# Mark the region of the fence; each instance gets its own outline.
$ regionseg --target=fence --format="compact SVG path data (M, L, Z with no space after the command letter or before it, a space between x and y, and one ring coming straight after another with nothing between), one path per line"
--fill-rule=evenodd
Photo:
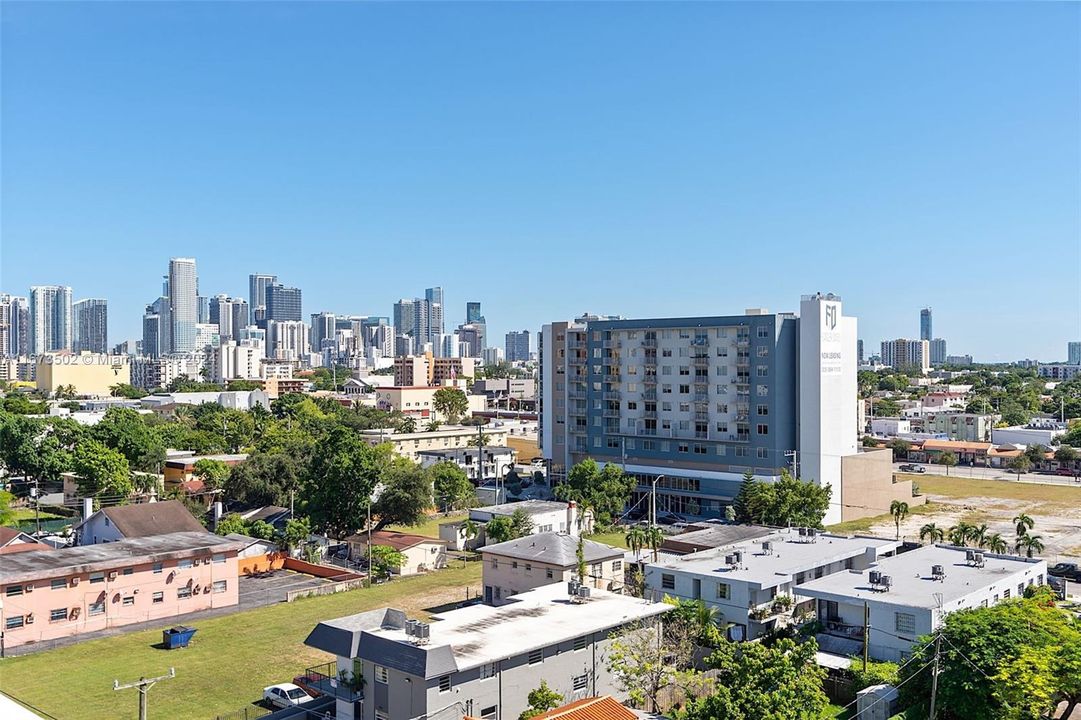
M254 720L258 718L262 718L274 712L262 707L253 705L250 705L228 713L215 716L212 720Z

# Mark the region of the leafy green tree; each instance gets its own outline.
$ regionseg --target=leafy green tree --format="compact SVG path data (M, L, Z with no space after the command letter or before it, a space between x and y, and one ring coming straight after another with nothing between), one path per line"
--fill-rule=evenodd
M1035 521L1032 517L1025 513L1021 513L1014 517L1012 521L1015 527L1015 535L1020 536L1026 534L1034 528Z
M149 394L144 390L125 383L121 383L110 386L110 392L111 396L115 397L131 399L141 399Z
M998 554L1004 554L1008 552L1008 544L1001 534L997 533L993 533L987 537L986 546L990 552Z
M47 413L47 404L43 402L35 402L31 400L25 395L21 393L9 394L0 399L0 409L13 414L24 415L40 415Z
M946 538L950 544L958 546L966 546L971 536L973 527L969 524L964 522L960 522L949 528L946 534Z
M662 633L652 626L636 623L611 636L605 662L615 684L626 693L634 706L654 712L660 711L658 699L665 688L674 687L691 694L702 687L701 674L694 668L694 658L697 647L698 627L674 618L671 622L665 621Z
M220 520L215 531L219 535L239 534L243 535L247 533L247 522L237 513L230 513L223 516Z
M900 538L899 527L909 513L909 506L907 502L897 500L891 501L890 512L895 522L896 540Z
M485 527L485 533L487 540L491 543L500 543L515 539L513 524L508 516L497 516L488 521Z
M907 458L907 456L911 449L911 442L898 438L888 442L887 445L893 452L893 458L895 461Z
M1054 459L1060 463L1070 463L1074 462L1081 456L1076 449L1068 445L1062 445L1055 450Z
M278 539L279 544L287 551L291 551L298 548L302 548L308 541L311 534L311 526L308 518L304 517L302 518L292 518L287 521L284 530L279 534Z
M1081 627L1065 612L1059 609L1041 591L1031 598L1010 600L987 607L961 610L946 614L941 628L937 705L939 720L997 719L1050 716L1055 703L1071 698L1069 693L1078 690L1078 664L1070 659L1073 649L1081 646ZM914 661L901 668L900 687L902 706L912 706L907 714L914 718L927 717L932 673L919 671L934 657L934 635L921 638L913 650ZM1033 661L1034 656L1048 659L1047 665ZM1033 688L1030 697L1022 697L1024 688ZM1036 700L1038 707L1031 707L1030 700Z
M473 506L476 501L476 491L466 474L457 464L449 461L444 461L431 466L427 471L431 478L436 506L442 511L459 510Z
M0 526L11 525L14 521L15 513L11 506L14 498L10 492L0 490Z
M901 409L899 403L892 399L887 398L876 399L873 403L874 413L876 417L899 417Z
M943 541L946 533L933 522L922 526L919 533L919 539L922 541L927 540L932 544Z
M230 472L230 467L222 461L218 460L204 458L196 461L194 465L194 474L198 479L202 480L205 486L210 489L215 490L222 488L228 479Z
M1032 465L1031 461L1026 455L1022 454L1009 460L1006 467L1017 474L1018 482L1020 479L1020 475L1029 471Z
M233 379L228 381L226 388L227 391L252 391L262 389L262 383L245 379Z
M320 442L320 452L313 454L305 475L307 508L315 526L337 538L345 537L365 525L372 492L390 462L389 451L371 447L350 430L340 426L332 429Z
M95 440L89 440L77 446L73 458L73 470L77 475L79 492L84 496L95 496L100 494L127 498L133 490L130 470L127 459L120 453Z
M273 526L266 522L261 520L254 520L246 523L246 534L251 537L266 540L273 540L275 535L275 530Z
M534 528L534 524L530 516L521 508L516 508L510 517L512 529L515 538L523 537L532 533Z
M640 559L641 551L646 543L645 529L640 526L633 526L627 530L624 538L627 545L630 550L635 553L636 561Z
M433 394L432 408L446 419L448 423L454 424L469 411L468 399L464 392L457 388L449 387L442 387Z
M743 504L747 513L747 522L779 526L791 525L820 528L822 520L830 504L831 488L793 478L786 469L781 469L781 476L776 482L768 483L745 479L740 494L744 496ZM737 509L741 501L737 495Z
M372 507L372 513L379 517L374 529L379 530L389 525L416 525L424 519L426 511L431 508L433 492L432 478L416 464L399 457L382 474L382 490Z
M620 467L612 463L608 463L601 469L591 457L571 467L566 481L555 488L553 493L556 499L566 502L574 501L582 508L587 507L592 508L596 521L603 526L610 526L622 512L630 496L634 486L634 477L625 475Z
M546 681L542 680L540 686L529 692L526 699L530 707L519 715L519 720L527 720L556 708L563 704L564 700L563 696L549 687Z
M159 435L149 427L138 412L132 409L118 407L107 410L101 420L90 430L93 438L124 455L132 469L140 471L157 473L163 469L165 458L165 447Z
M1036 466L1045 460L1045 457L1049 450L1046 446L1039 444L1032 444L1027 446L1024 452L1025 457L1027 457L1032 465Z
M951 451L943 451L937 458L939 464L941 464L945 469L945 474L949 476L949 468L958 465L958 459L956 454Z
M681 720L758 720L764 718L818 719L829 704L822 687L826 671L814 662L818 644L812 639L798 644L789 639L782 639L770 646L760 643L724 643L708 658L708 664L719 672L713 694L691 701L680 716Z
M762 486L756 480L752 471L748 470L743 474L743 479L738 493L734 500L733 506L735 515L735 520L740 523L748 524L754 522L755 510L757 506L757 497Z
M244 506L260 507L266 505L289 506L290 493L298 488L303 469L292 456L282 453L272 454L256 453L241 463L232 467L224 482L223 489L225 497Z
M1022 550L1029 559L1036 555L1044 551L1044 546L1041 535L1025 534L1017 539L1015 550L1020 554Z
M380 579L386 579L395 571L401 568L405 562L405 557L403 554L391 547L382 545L375 545L370 548L371 558L371 565L370 572L373 578Z
M658 526L652 526L645 529L645 540L646 544L652 551L653 557L653 561L657 562L658 551L664 540L664 535Z
M862 665L862 658L854 658L849 669L854 681L853 690L858 691L871 686L883 684L896 685L899 681L899 667L898 663L869 661L865 670Z

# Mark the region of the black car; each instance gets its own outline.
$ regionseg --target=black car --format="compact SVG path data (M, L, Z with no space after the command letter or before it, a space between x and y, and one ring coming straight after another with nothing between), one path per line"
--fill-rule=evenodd
M1081 568L1075 563L1058 563L1048 569L1048 575L1052 577L1064 578L1074 582L1081 582Z

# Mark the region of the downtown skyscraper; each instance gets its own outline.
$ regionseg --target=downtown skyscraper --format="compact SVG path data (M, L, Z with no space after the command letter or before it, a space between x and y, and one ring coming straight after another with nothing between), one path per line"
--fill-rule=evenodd
M88 298L76 302L73 307L74 323L74 351L79 352L89 352L103 354L108 353L108 319L107 300L100 298Z
M250 317L247 324L256 325L261 321L265 323L266 295L268 287L278 283L277 275L255 273L249 276L249 295L248 304Z
M196 265L195 259L178 257L170 259L168 278L168 293L171 351L175 353L190 352L196 348L196 326L198 322L198 289Z
M73 346L73 320L72 291L69 286L31 286L29 307L30 323L30 353L35 354L71 350Z
M930 341L933 339L932 313L932 309L928 307L921 310L920 315L920 339Z

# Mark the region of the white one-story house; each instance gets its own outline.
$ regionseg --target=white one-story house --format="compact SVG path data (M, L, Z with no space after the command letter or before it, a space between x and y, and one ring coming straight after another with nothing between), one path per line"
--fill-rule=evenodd
M392 571L394 574L409 575L426 572L446 566L446 555L447 543L443 540L420 535L384 530L371 533L371 543L373 547L383 546L392 548L402 554L405 560L401 567ZM368 533L359 533L345 538L353 559L362 559L367 556L368 540Z

